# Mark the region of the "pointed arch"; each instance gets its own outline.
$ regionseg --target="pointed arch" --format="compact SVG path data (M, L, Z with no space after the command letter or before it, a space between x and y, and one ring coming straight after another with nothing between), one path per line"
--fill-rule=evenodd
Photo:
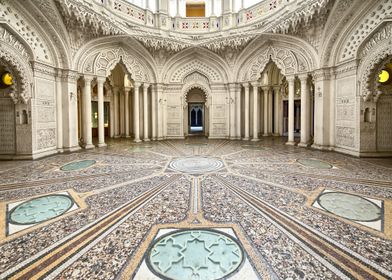
M309 72L317 68L318 64L317 53L314 48L304 41L287 35L273 34L263 34L249 44L243 51L234 64L238 66L234 71L234 75L238 81L244 82L257 80L267 64L270 60L274 61L281 70L284 75L288 75Z
M182 83L185 77L186 77L194 72L198 72L207 77L210 83L227 83L231 78L229 68L225 61L217 55L205 49L193 48L182 51L170 59L164 66L162 73L165 73L163 77L163 81L169 83Z
M75 57L74 64L78 72L100 76L108 76L117 64L122 61L134 80L141 82L155 83L157 79L156 76L155 65L151 57L145 49L138 44L131 47L127 42L127 44L120 42L122 37L123 36L111 36L111 39L107 38L100 38L89 43L80 50Z

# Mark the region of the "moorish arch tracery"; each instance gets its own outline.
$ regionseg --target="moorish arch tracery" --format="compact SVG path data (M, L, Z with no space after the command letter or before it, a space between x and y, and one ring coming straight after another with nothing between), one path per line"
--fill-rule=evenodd
M312 46L301 39L285 35L269 34L268 35L260 36L247 46L238 58L235 64L236 66L234 73L234 76L241 81L256 81L265 67L271 60L274 61L281 70L284 75L296 75L300 73L309 73L318 67L317 53Z
M176 83L182 83L186 77L195 72L201 73L203 75L208 78L208 83L227 83L231 79L228 65L217 55L207 50L202 50L197 48L195 49L189 49L179 53L166 62L162 72L164 74L163 79L165 82Z

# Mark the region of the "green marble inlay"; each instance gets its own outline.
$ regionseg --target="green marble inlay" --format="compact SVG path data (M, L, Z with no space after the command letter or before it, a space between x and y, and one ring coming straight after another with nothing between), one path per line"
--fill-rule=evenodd
M33 224L45 221L54 218L63 214L69 210L73 205L73 200L69 196L57 194L58 195L50 195L33 199L25 202L19 205L12 209L9 215L9 219L10 223L26 225Z
M327 211L332 213L338 216L352 220L366 222L375 221L380 219L382 214L381 208L373 202L365 198L355 195L345 193L335 192L327 192L329 193L324 193L319 196L318 201L319 205Z
M91 166L95 164L97 162L94 160L82 160L80 161L72 162L65 165L60 168L60 170L65 171L73 171L77 170L84 169Z
M326 162L321 161L316 159L297 159L297 163L298 162L303 165L309 167L320 169L331 169L333 166L330 164Z
M159 276L166 279L185 280L205 280L222 279L236 272L244 260L244 255L240 246L234 238L221 232L210 230L185 230L167 234L157 240L150 250L147 255L147 262L150 269Z

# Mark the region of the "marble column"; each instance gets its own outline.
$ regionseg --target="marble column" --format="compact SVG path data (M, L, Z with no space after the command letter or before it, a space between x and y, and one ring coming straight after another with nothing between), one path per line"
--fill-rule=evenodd
M119 113L119 89L118 87L114 87L113 89L114 101L114 136L115 138L119 138L120 136L120 132Z
M211 0L211 16L215 16L215 0Z
M134 119L133 117L134 123L134 141L136 142L140 142L140 129L139 124L140 126L139 117L139 89L141 85L140 83L136 82L134 84L134 103L133 101L134 107Z
M230 134L230 139L234 139L236 138L235 123L235 84L230 84L229 87L229 99L228 97L229 104L230 120L229 118Z
M180 0L176 0L176 17L180 17Z
M268 101L268 97L269 87L263 87L263 95L264 99L263 104L264 105L263 112L263 113L264 131L263 136L269 136L268 130L268 126L269 120L268 122L269 117L268 112L268 106L269 102Z
M308 81L308 75L306 74L304 75L299 76L301 83L301 135L301 139L299 145L300 146L305 147L309 146L310 138L310 95Z
M254 82L250 85L252 85L253 93L253 136L252 141L259 141L258 134L258 123L259 125L258 112L258 82Z
M235 86L236 97L236 101L235 99L236 105L236 137L237 139L241 139L241 87L238 85Z
M273 131L272 131L273 111L273 89L271 86L268 91L268 134L271 135L272 135Z
M128 138L130 137L130 126L129 119L130 121L129 106L129 96L131 88L127 87L125 89L125 99L124 103L125 109L125 137Z
M84 80L85 82L83 94L83 136L85 147L85 149L90 149L95 147L92 143L92 132L91 101L91 84L92 78L90 77L86 77L85 75Z
M275 136L279 136L279 129L280 125L279 120L280 100L280 96L279 87L274 87L274 101L275 99L274 106L274 128L273 135Z
M249 133L250 119L249 107L250 105L249 98L249 84L245 83L246 84L243 84L245 91L245 111L244 109L245 115L245 135L243 139L244 140L249 140L250 136L249 138L250 132Z
M110 116L109 118L110 122L110 138L113 138L114 136L114 99L113 90L112 90L109 85L108 87L106 87L107 92L107 96L109 96L111 97L110 102Z
M143 86L143 121L144 127L143 131L144 137L143 141L150 141L149 137L149 133L148 128L149 128L148 123L148 92L149 84L146 84L146 82Z
M157 84L156 88L157 94L157 138L159 140L163 139L163 131L164 131L163 127L164 123L163 112L164 101L163 96L163 85L161 84Z
M295 144L294 139L294 98L295 90L294 85L295 77L290 75L287 79L289 85L289 89L288 112L288 140L287 145L293 145Z
M157 99L157 87L155 84L154 87L151 88L151 107L152 119L151 117L152 125L152 140L157 140L157 106L158 108Z
M56 78L56 123L57 143L57 149L61 152L63 149L63 122L62 113L63 115L62 108L62 90L61 75L57 74L59 75Z
M241 7L240 8L241 10L244 9L244 0L241 0Z
M97 78L97 82L98 100L98 147L102 147L106 146L105 140L104 119L104 86L105 78Z

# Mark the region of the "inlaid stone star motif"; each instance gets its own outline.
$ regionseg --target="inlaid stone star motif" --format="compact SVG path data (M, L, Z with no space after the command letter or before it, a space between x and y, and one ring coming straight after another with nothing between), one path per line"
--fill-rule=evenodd
M151 255L152 262L157 265L162 272L166 272L172 267L173 263L176 263L180 261L183 257L183 255L179 252L184 248L180 244L176 244L174 240L172 238L168 238L163 240L156 246Z
M183 266L186 268L191 268L194 274L197 274L200 269L204 268L208 268L207 263L208 258L211 254L212 252L207 248L204 240L200 240L196 238L192 239L194 240L189 240L186 242L186 246L181 252L181 253L184 257Z
M219 263L220 267L224 273L230 270L233 266L237 265L240 260L240 253L238 247L232 242L227 239L223 238L220 238L217 242L211 245L210 248L212 252L210 259L216 263Z

